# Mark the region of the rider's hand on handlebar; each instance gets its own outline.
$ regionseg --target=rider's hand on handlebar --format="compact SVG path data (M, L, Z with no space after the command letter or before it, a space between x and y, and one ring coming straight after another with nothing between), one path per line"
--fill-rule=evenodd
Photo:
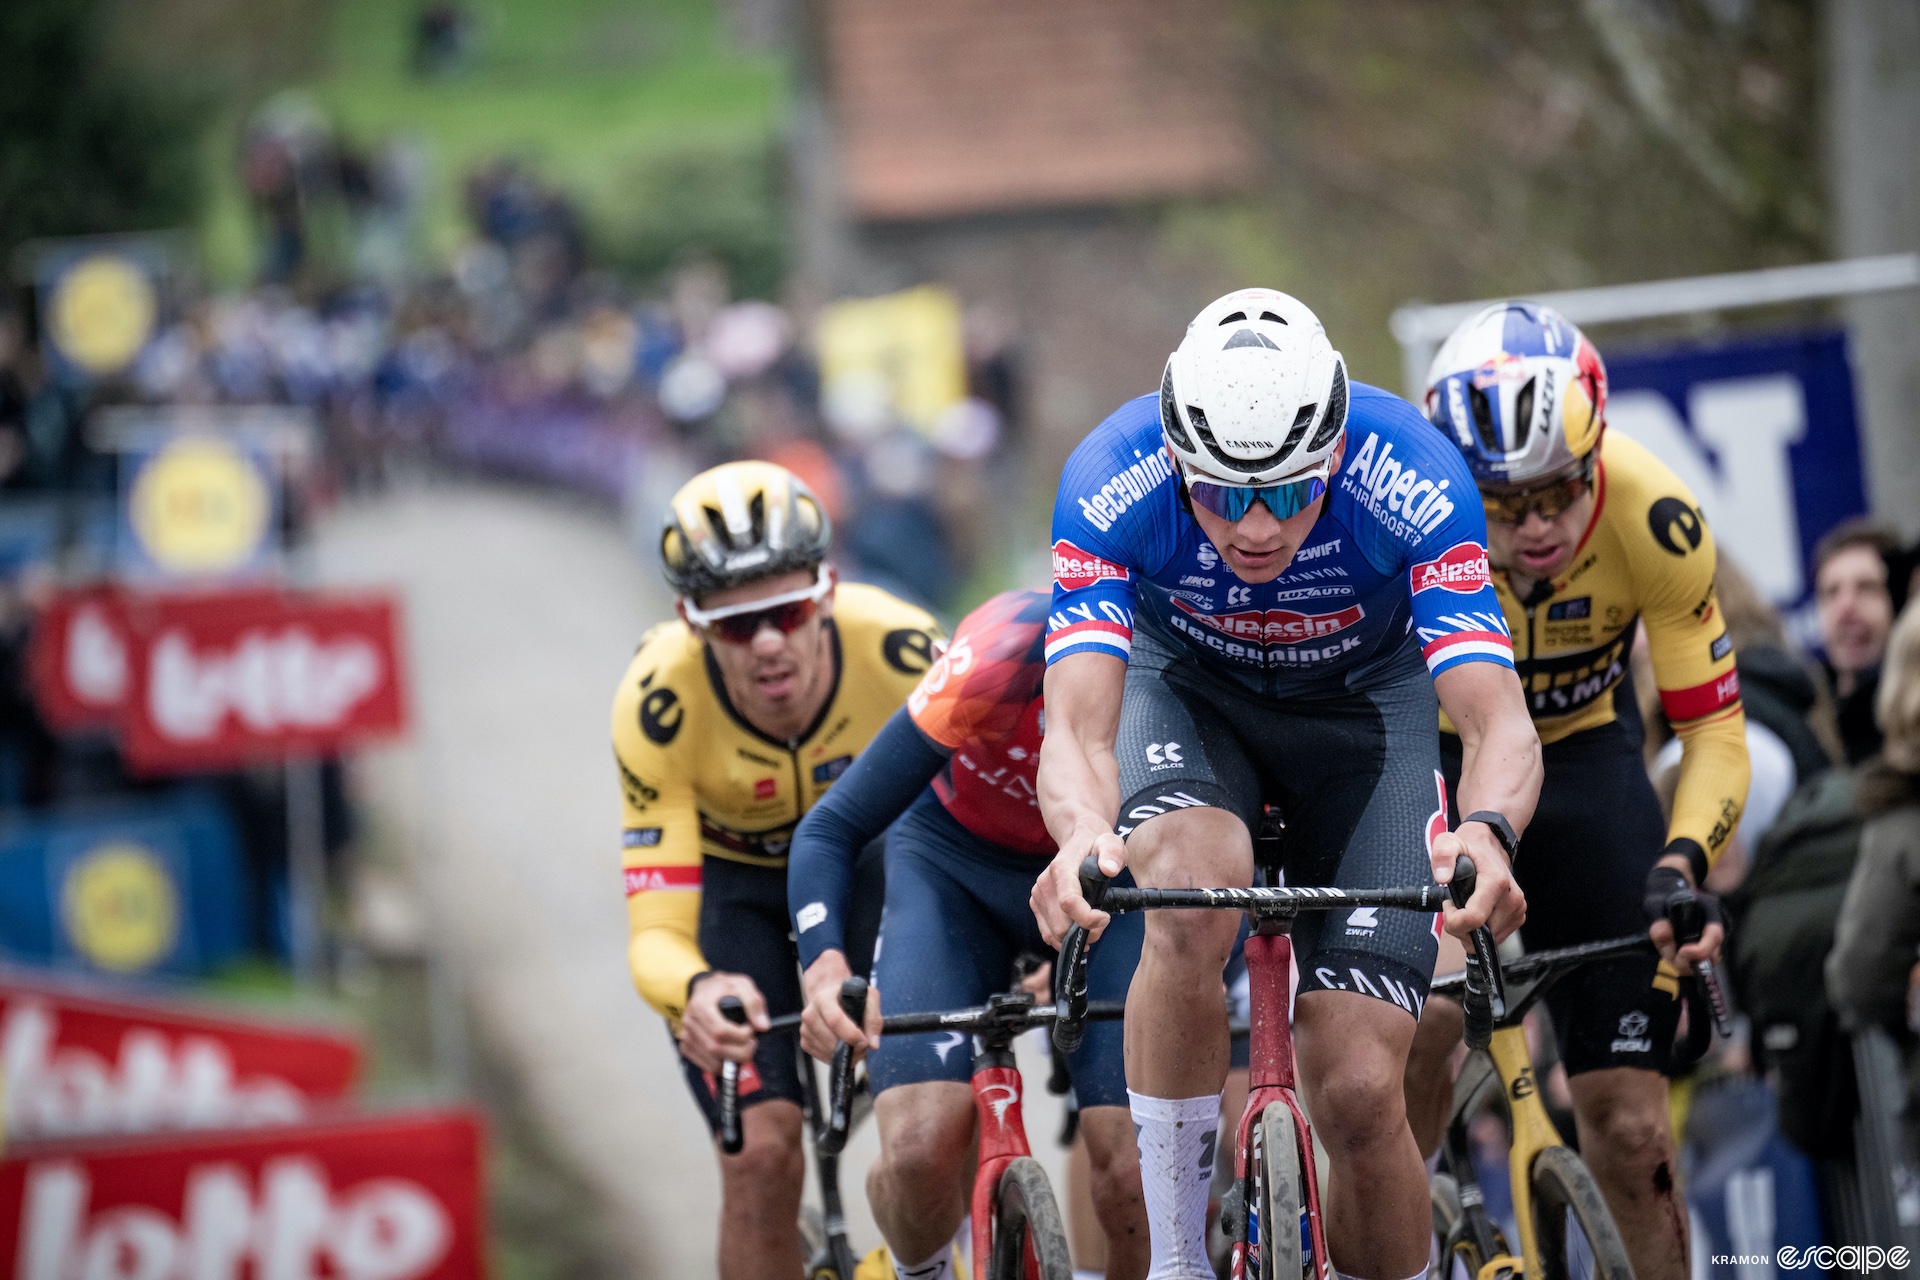
M708 1073L718 1072L723 1061L747 1062L752 1058L756 1045L756 1031L764 1031L769 1025L765 1001L752 979L743 974L715 972L700 978L694 985L681 1021L681 1054ZM747 1011L748 1025L734 1024L718 1008L721 998L731 995L739 998Z
M1099 832L1091 829L1072 834L1043 873L1036 879L1029 901L1045 942L1059 948L1070 924L1080 924L1096 940L1111 918L1108 913L1091 908L1082 892L1078 877L1081 862L1090 853L1098 856L1102 872L1111 879L1126 866L1125 843L1112 831Z
M1477 883L1472 897L1464 907L1445 906L1447 932L1463 940L1482 924L1489 926L1496 941L1503 941L1523 924L1526 917L1526 899L1514 878L1506 854L1492 831L1480 822L1466 822L1455 832L1441 833L1431 845L1432 872L1437 883L1450 883L1454 864L1462 853L1471 855L1477 872Z
M1718 964L1725 935L1717 897L1692 885L1691 870L1683 856L1664 856L1648 873L1642 910L1649 918L1649 935L1664 960L1686 973L1692 973L1694 963L1702 961ZM1677 947L1673 927L1666 914L1666 900L1674 890L1692 888L1706 914L1704 927L1698 941Z
M837 1045L844 1042L860 1050L878 1047L881 1031L880 992L870 987L865 1009L864 1027L855 1024L840 1006L839 997L842 983L852 974L843 954L837 950L826 950L810 965L803 976L805 999L800 1028L801 1044L808 1054L821 1062L830 1062Z

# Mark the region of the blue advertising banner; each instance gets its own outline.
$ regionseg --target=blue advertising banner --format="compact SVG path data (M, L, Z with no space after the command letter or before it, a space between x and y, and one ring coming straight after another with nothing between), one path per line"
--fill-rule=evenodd
M0 828L0 960L128 976L195 974L234 956L244 945L244 880L236 831L223 806L205 793L183 791L161 799L60 810Z
M1812 590L1812 548L1836 524L1867 511L1853 379L1843 332L1823 331L1606 355L1610 384L1608 426L1640 441L1671 467L1694 493L1722 551L1732 558L1766 597L1785 607L1805 601Z

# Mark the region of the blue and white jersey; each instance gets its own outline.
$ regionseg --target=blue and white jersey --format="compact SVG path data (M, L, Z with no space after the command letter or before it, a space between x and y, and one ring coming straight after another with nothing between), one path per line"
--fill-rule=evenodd
M1084 651L1127 658L1136 624L1162 640L1184 645L1203 663L1270 697L1364 686L1402 678L1419 653L1434 676L1466 661L1513 666L1511 638L1488 569L1484 512L1471 474L1456 449L1407 402L1380 389L1353 383L1345 455L1319 520L1285 572L1269 584L1247 585L1235 576L1185 506L1161 432L1156 395L1128 401L1082 441L1064 467L1052 522L1054 580L1046 662Z

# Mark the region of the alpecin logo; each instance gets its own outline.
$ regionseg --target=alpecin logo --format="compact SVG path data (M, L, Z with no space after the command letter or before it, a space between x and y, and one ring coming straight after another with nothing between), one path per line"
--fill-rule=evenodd
M1451 481L1443 478L1436 483L1425 478L1413 466L1394 456L1392 442L1381 443L1378 433L1371 433L1343 469L1339 484L1398 537L1417 543L1409 534L1430 535L1454 513L1454 504L1446 493Z
M1490 570L1486 550L1472 541L1463 541L1450 548L1437 559L1417 564L1411 570L1412 593L1416 595L1429 589L1438 588L1461 594L1474 594L1490 583Z
M1360 621L1366 614L1359 602L1331 613L1309 614L1286 609L1248 610L1230 613L1208 613L1200 611L1184 600L1176 597L1172 602L1179 608L1214 629L1236 637L1268 645L1296 643L1321 638L1345 629Z
M1064 590L1076 590L1091 586L1102 580L1126 580L1130 574L1126 568L1086 551L1063 539L1053 543L1052 552L1054 582Z

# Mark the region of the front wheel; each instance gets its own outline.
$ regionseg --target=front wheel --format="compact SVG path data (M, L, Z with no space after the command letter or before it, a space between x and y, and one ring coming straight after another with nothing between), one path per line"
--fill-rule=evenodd
M1255 1163L1257 1182L1253 1203L1258 1206L1261 1280L1298 1280L1307 1274L1311 1245L1303 1214L1307 1196L1300 1163L1295 1117L1287 1106L1277 1103L1268 1106L1260 1115L1258 1130L1260 1146Z
M1563 1146L1545 1148L1535 1159L1531 1174L1536 1239L1541 1258L1542 1280L1634 1280L1625 1247L1592 1175L1573 1150Z
M1073 1270L1061 1214L1042 1166L1030 1156L1013 1159L1000 1178L995 1201L991 1257L985 1280L1072 1280Z

